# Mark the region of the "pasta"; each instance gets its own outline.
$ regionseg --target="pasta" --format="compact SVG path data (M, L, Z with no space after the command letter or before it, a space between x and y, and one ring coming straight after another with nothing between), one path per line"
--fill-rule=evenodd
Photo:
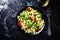
M18 21L17 23L19 27L22 27L20 28L26 32L24 33L29 33L38 32L41 27L43 26L44 22L44 20L42 18L42 13L38 12L39 11L32 9L34 8L28 7L27 6L26 10L22 11L17 17Z

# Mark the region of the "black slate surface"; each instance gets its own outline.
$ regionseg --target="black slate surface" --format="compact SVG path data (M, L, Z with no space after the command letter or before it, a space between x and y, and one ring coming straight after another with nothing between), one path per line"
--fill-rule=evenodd
M50 9L51 12L51 16L50 17L51 17L51 31L52 31L52 35L50 37L47 35L47 30L45 26L44 30L39 34L35 36L27 35L19 31L19 29L16 27L15 22L16 20L15 20L16 14L19 12L19 10L21 10L22 8L25 7L25 6L33 4L32 5L37 5L37 2L35 0L32 1L30 0L29 1L27 0L28 1L18 0L18 1L15 0L15 1L14 0L13 1L11 0L11 1L9 1L10 3L8 4L8 9L4 10L3 8L2 11L0 11L0 39L3 40L5 39L5 40L59 40L60 39L60 17L59 17L60 15L59 14L60 13L60 10L59 9L60 9L59 3L60 4L60 1L59 0L52 0L51 3L47 8L42 8L43 10L45 10L46 13L47 9ZM29 4L30 2L31 4ZM31 3L32 2L32 3ZM7 27L7 28L6 28Z

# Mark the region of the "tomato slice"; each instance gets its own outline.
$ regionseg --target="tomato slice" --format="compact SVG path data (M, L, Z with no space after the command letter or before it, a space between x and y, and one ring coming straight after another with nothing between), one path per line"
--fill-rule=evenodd
M34 17L34 24L36 21L36 17Z
M38 27L36 30L35 28L35 32L38 32L39 31Z
M26 8L26 9L29 13L31 11L29 7Z
M30 17L27 18L32 21L32 18Z
M17 23L19 27L22 27L22 23L19 19Z
M34 24L36 21L36 14L34 14Z
M33 15L36 16L36 14Z

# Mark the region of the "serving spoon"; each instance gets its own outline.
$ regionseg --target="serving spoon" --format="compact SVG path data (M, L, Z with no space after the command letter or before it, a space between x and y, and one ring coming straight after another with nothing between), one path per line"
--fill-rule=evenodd
M48 24L48 28L47 32L48 36L51 36L52 34L50 24L50 14L51 16L50 12L51 13L49 9L47 9L47 13L48 21L49 26Z

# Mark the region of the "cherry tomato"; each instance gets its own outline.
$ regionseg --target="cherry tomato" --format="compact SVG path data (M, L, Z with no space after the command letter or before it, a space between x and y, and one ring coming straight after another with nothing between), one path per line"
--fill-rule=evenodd
M17 23L19 27L22 27L22 23L19 19Z
M26 8L26 9L29 13L31 11L29 7Z
M35 32L38 32L39 31L38 27L36 30L35 28Z

